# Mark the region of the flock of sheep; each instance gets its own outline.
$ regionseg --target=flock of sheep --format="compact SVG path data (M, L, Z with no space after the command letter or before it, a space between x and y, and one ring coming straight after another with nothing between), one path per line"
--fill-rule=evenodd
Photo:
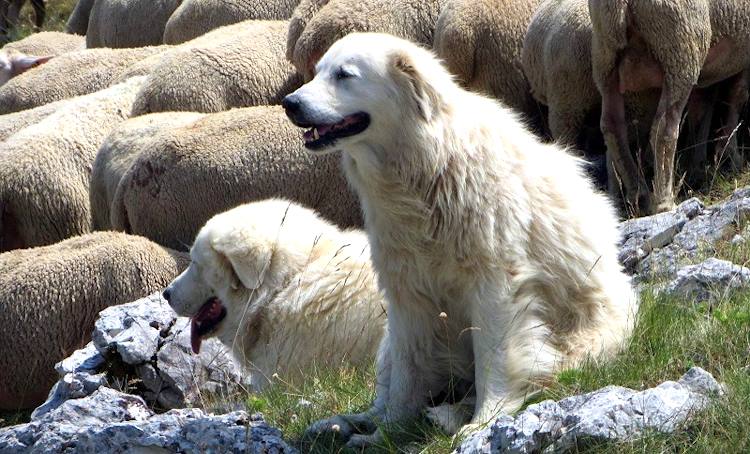
M602 180L630 213L641 214L670 209L683 171L692 184L705 178L707 162L726 160L737 169L745 163L735 134L747 96L750 61L750 3L728 0L280 0L80 0L66 25L69 33L41 32L5 46L0 52L0 343L6 351L0 357L0 384L0 409L19 409L40 403L54 379L53 365L87 340L98 310L160 290L187 266L186 250L209 218L245 202L278 196L312 208L341 228L362 226L358 201L348 187L336 156L312 157L305 151L300 131L289 122L279 102L313 76L314 64L335 40L355 30L391 33L431 48L464 86L494 97L521 113L542 134L579 149L588 158L606 157ZM686 149L677 164L676 149Z

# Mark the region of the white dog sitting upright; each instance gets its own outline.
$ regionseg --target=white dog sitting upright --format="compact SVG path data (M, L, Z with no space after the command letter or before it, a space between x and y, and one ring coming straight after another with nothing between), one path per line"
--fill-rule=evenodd
M375 358L386 324L385 307L371 267L367 237L360 231L343 232L320 218L311 210L285 200L267 200L243 205L215 216L200 230L190 251L191 265L164 290L164 296L179 315L191 317L191 338L193 350L198 353L202 338L216 335L252 373L252 383L256 390L262 389L276 372L282 380L296 381L315 366L329 366L370 364Z
M309 130L304 135L308 150L319 153L341 150L348 180L361 199L376 272L389 305L387 343L378 372L377 397L368 413L341 416L313 424L311 433L337 429L354 447L381 441L380 428L372 434L352 434L355 426L373 428L372 420L392 425L416 416L453 380L473 382L477 399L468 430L487 423L500 413L517 410L527 395L563 367L574 365L589 355L613 354L623 343L632 327L638 301L617 259L618 224L610 201L596 192L582 170L582 162L555 145L543 144L506 108L489 99L461 89L432 53L404 40L381 34L350 34L333 45L317 64L315 79L285 98L283 104L292 122Z

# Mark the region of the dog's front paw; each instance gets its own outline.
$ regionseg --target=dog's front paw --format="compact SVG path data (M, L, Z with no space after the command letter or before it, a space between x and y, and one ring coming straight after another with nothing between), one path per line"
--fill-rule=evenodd
M344 441L348 441L354 433L355 427L340 415L330 418L318 421L310 425L305 432L305 438L314 439L326 435L331 435Z

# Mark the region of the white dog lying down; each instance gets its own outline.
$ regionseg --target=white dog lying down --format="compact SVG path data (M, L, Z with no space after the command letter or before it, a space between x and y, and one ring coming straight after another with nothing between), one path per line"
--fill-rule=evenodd
M638 301L617 260L618 229L613 207L607 198L596 192L582 171L582 162L558 147L541 143L508 109L491 100L460 88L432 53L406 41L383 34L350 34L333 45L317 64L315 78L282 101L288 115L296 125L310 129L304 134L307 148L316 154L341 150L347 177L361 199L375 268L389 305L388 322L389 341L378 370L377 397L368 413L336 417L311 426L312 433L335 429L355 447L381 441L382 433L352 435L353 425L373 429L373 422L400 423L419 414L452 380L473 382L476 400L468 431L483 425L500 413L516 411L526 396L561 368L577 364L588 355L613 354L631 331Z
M267 200L243 205L213 217L199 232L191 249L191 265L165 289L164 296L179 315L191 317L191 337L193 350L198 353L202 338L216 336L233 351L235 357L251 371L253 387L259 391L276 372L285 381L294 381L315 366L337 366L344 362L355 365L371 363L375 358L386 322L385 306L376 284L370 261L368 242L364 234L357 231L342 231L320 218L311 210L285 200Z

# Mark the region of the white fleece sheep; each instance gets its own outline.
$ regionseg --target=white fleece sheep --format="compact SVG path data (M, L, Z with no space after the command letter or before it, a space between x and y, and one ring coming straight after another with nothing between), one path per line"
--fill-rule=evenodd
M15 410L36 406L43 401L56 378L54 365L90 340L91 333L98 313L106 307L130 302L160 289L185 268L189 259L183 254L168 250L140 237L111 232L100 232L76 237L48 246L0 253L0 371L0 409Z
M151 72L134 105L133 115L165 111L217 112L237 107L280 103L282 97L301 85L301 78L285 58L284 51L287 21L246 21L241 23L223 27L183 45L167 54Z
M132 65L147 57L164 51L169 46L159 46L134 49L89 49L68 53L54 58L47 63L32 69L12 79L0 88L0 115L32 108L56 101L95 92L109 86Z
M465 87L497 98L510 107L522 112L531 118L538 119L539 110L530 93L529 85L523 73L521 61L521 51L526 31L534 11L541 0L449 0L440 14L434 36L433 48L436 53L445 63L451 73L455 74Z
M92 229L97 230L107 230L111 228L110 211L117 187L122 177L139 155L149 147L155 135L162 131L185 125L201 118L204 114L189 112L164 112L136 117L122 123L109 134L100 147L92 168L90 183L90 199L92 215ZM2 131L2 117L0 117L0 135Z
M66 24L65 31L70 34L82 35L86 35L91 11L95 0L78 0L74 9L68 19Z
M398 36L420 44L430 46L433 41L433 35L441 8L447 0L331 0L323 5L319 0L301 3L298 8L300 14L295 13L294 29L290 28L287 44L287 56L308 81L312 77L315 63L335 41L347 34L354 32L382 32ZM297 34L301 23L305 23L304 29L296 40L292 36ZM314 15L306 20L301 15L306 12Z
M86 36L87 48L105 47L116 48L128 48L148 46L161 44L166 23L179 4L181 0L96 0L91 9Z
M184 0L173 13L166 24L163 42L169 44L178 44L193 39L219 27L249 20L282 20L289 19L300 0L246 0L239 2L229 2L221 0Z
M91 230L91 219L89 199L89 176L96 153L104 137L119 123L129 116L130 106L144 78L134 78L129 81L67 103L39 122L21 130L0 144L0 251L50 244Z
M361 215L356 197L349 189L341 171L339 158L334 155L315 157L305 151L298 131L287 120L280 106L259 106L212 114L180 127L168 128L147 145L120 181L111 210L111 221L115 229L145 236L161 244L178 249L186 249L202 225L214 215L242 203L273 197L286 198L316 210L324 217L342 227L361 225Z

